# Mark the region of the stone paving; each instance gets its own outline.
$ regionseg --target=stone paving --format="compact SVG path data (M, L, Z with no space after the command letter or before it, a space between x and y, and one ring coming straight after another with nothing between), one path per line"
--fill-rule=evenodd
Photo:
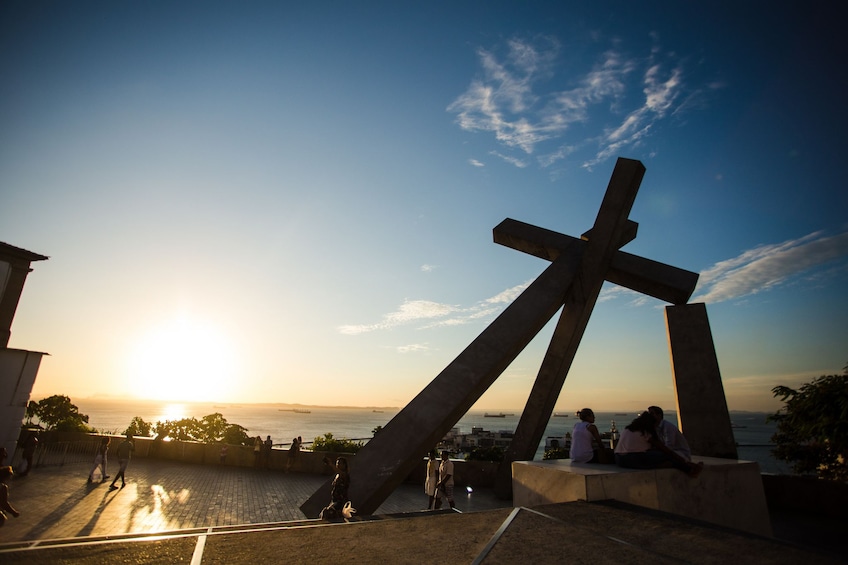
M86 483L89 464L71 464L59 467L38 467L27 477L10 481L10 502L22 513L19 519L10 518L0 532L0 563L29 565L63 563L85 565L104 562L208 565L212 563L336 563L350 560L381 565L430 561L482 564L545 563L556 561L603 563L724 563L728 562L833 564L844 563L845 547L841 540L827 548L819 543L798 544L746 534L616 502L597 503L577 502L531 508L513 508L486 489L456 497L460 514L448 511L428 512L422 485L401 485L375 513L375 519L330 524L303 517L298 508L329 476L182 463L138 458L130 463L126 488L109 490L109 482ZM397 518L399 512L412 519Z
M166 460L137 458L132 460L127 470L127 483L124 489L109 490L111 479L100 483L98 470L94 483L87 483L88 463L37 467L26 477L15 477L10 483L10 502L22 514L18 519L10 518L0 532L0 543L19 541L87 536L108 536L131 533L150 533L182 529L304 520L299 506L331 476L225 466L187 464ZM426 509L427 501L423 486L403 484L389 497L375 514L410 512ZM484 490L456 497L459 511L471 511L512 506L510 502L497 499L491 490ZM117 471L117 465L112 464L107 472Z

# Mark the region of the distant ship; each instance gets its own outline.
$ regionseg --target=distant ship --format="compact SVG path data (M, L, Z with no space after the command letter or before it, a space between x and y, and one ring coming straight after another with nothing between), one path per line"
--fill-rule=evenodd
M308 414L312 412L310 410L302 409L277 409L280 411L288 411L296 413Z
M569 414L561 413L554 413L554 417L570 417L570 415Z
M494 414L485 413L483 417L492 418L505 418L507 414L502 413Z
M385 411L379 410L372 410L373 413L382 413Z

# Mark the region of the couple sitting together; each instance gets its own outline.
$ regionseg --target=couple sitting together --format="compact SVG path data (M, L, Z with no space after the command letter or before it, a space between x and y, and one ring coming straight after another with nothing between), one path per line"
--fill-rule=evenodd
M625 427L614 451L614 460L617 465L628 468L643 469L674 467L693 477L697 477L703 467L703 463L692 463L690 450L687 441L679 430L670 422L664 420L662 408L651 406ZM570 451L571 461L578 463L612 463L612 450L605 447L597 428L594 424L595 418L593 411L587 407L579 412L580 421L574 427Z

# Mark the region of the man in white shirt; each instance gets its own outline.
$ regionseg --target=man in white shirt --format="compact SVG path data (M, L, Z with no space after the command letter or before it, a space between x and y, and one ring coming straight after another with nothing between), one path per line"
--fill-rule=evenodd
M674 424L664 419L663 410L657 406L650 406L647 411L653 415L656 422L656 430L660 440L668 447L686 460L691 462L691 450L687 441L683 435Z
M455 508L455 502L453 497L454 483L454 464L449 458L449 452L444 449L441 453L441 463L439 469L439 480L436 486L436 494L437 498L435 508L440 509L443 495L447 499L451 508Z

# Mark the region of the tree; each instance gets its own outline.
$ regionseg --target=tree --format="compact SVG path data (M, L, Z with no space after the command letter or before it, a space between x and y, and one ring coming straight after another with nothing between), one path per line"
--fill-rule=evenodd
M363 447L364 442L351 440L345 438L341 439L334 438L332 433L325 433L324 437L316 437L313 443L312 451L321 452L357 453Z
M167 429L169 437L175 440L182 441L199 441L202 434L200 423L192 417L172 421L168 420L163 423L158 422L156 427L163 427Z
M191 417L173 421L160 421L152 428L155 432L179 441L195 441L205 443L211 443L222 442L233 445L252 445L252 439L247 434L247 429L237 424L230 424L219 412L202 417L200 420Z
M89 432L93 430L87 425L89 416L79 413L78 407L72 403L68 396L60 395L54 395L36 402L30 402L27 407L27 416L30 421L34 415L47 430L66 431L76 431Z
M215 413L203 417L200 422L200 440L206 443L213 443L218 441L223 437L228 425L227 421L221 413Z
M137 416L132 419L130 424L127 429L122 433L125 435L130 434L137 437L147 437L151 436L152 424Z
M221 439L221 442L232 445L253 445L253 438L249 437L247 433L247 429L237 424L228 424Z
M842 375L824 375L804 384L797 390L784 386L773 387L772 391L775 397L779 397L786 404L777 412L769 416L768 421L777 421L777 431L771 439L777 446L772 452L777 459L791 462L796 473L814 473L820 478L848 482L848 366Z

